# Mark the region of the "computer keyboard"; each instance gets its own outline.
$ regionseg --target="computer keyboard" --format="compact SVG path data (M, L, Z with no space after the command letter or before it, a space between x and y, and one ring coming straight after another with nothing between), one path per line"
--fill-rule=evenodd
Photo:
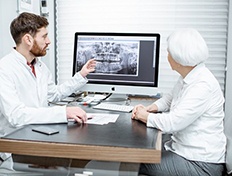
M132 111L134 107L133 106L123 105L113 104L105 103L101 103L95 106L92 107L95 109L108 110L113 111L126 112L130 112Z

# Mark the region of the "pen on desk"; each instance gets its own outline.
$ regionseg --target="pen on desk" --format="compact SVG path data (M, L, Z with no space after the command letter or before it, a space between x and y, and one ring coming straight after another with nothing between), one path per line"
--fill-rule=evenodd
M68 122L78 123L77 122L75 119L68 119ZM93 119L94 116L92 115L88 115L87 118L87 120L89 120Z
M86 105L90 106L93 106L98 104L102 101L93 101L89 102L79 102L79 105L83 105L88 106Z
M85 102L80 102L79 105L89 105L89 103Z

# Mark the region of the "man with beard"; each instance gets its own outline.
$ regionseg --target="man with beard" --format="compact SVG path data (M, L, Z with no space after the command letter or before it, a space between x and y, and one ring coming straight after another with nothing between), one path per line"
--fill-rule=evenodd
M47 47L50 43L47 30L48 22L46 18L30 13L21 13L18 17L13 20L10 26L11 34L17 46L7 55L0 60L0 119L1 123L0 128L0 137L5 135L16 128L28 124L32 124L63 123L68 122L68 119L73 119L79 123L83 123L88 119L85 111L79 107L53 106L49 106L49 102L57 102L75 92L87 82L86 75L95 70L96 61L93 59L89 60L83 67L80 72L76 73L71 79L61 85L57 85L52 81L52 77L50 72L44 63L37 57L45 56ZM6 163L11 160L10 154L0 153L0 168L10 168Z

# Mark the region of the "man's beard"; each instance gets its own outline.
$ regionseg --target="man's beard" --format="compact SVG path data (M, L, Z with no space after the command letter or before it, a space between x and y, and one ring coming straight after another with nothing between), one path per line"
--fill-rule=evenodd
M37 42L34 40L34 43L30 51L35 57L39 57L47 55L46 54L46 50L47 46L42 49L38 46Z

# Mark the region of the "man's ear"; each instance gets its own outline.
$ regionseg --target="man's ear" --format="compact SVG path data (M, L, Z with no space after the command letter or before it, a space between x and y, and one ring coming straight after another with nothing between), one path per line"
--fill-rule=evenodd
M34 40L32 36L29 34L25 34L22 38L22 42L30 46L33 45L33 40Z

